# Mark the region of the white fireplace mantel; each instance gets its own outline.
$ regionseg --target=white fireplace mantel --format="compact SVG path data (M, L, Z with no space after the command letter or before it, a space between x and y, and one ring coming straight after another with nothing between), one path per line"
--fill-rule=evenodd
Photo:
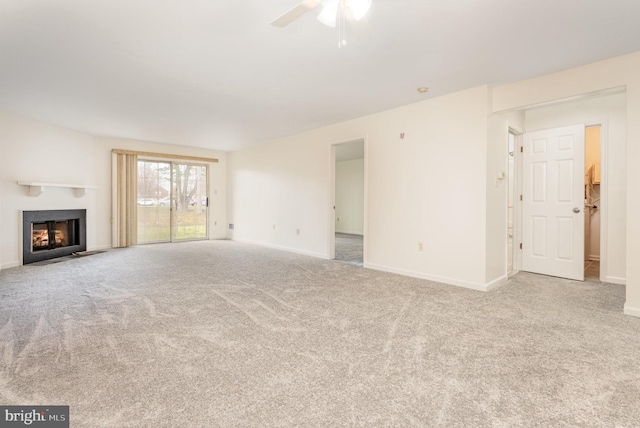
M80 197L84 196L89 189L97 189L97 186L92 186L77 184L51 183L42 182L24 181L18 181L16 184L29 187L29 195L33 197L40 196L44 191L46 187L72 188L76 197Z

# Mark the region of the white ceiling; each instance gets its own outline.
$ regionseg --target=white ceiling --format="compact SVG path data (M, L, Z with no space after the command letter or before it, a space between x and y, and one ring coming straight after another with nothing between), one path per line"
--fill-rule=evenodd
M289 0L0 0L0 108L96 135L113 136L226 150L234 150L307 130L486 83L494 85L506 83L640 50L640 0L374 0L368 18L350 29L347 47L337 48L337 31L315 21L316 9L282 30L268 24L299 1ZM419 86L431 87L426 96L416 93Z

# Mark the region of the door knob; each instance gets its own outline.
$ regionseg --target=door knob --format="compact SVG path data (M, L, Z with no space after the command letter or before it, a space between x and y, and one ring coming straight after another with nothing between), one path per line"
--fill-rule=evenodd
M576 206L573 210L574 213L580 213L580 209L577 207Z

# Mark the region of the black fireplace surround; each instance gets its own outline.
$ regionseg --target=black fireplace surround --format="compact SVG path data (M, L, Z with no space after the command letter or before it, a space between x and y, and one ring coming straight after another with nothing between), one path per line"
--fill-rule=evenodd
M23 264L27 264L70 255L77 252L86 251L86 209L79 210L56 210L34 211L23 211Z

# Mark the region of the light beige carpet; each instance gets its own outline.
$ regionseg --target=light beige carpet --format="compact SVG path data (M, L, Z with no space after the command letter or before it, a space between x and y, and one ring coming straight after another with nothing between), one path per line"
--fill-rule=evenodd
M363 236L359 235L340 233L335 233L335 259L342 262L353 264L359 266L363 266Z
M491 427L531 426L636 427L640 424L640 319L623 316L624 286L592 282L582 283L526 274L517 275L510 283L488 294L304 256L227 241L150 245L113 251L46 266L27 266L0 271L0 403L5 404L70 404L72 427L394 426Z

